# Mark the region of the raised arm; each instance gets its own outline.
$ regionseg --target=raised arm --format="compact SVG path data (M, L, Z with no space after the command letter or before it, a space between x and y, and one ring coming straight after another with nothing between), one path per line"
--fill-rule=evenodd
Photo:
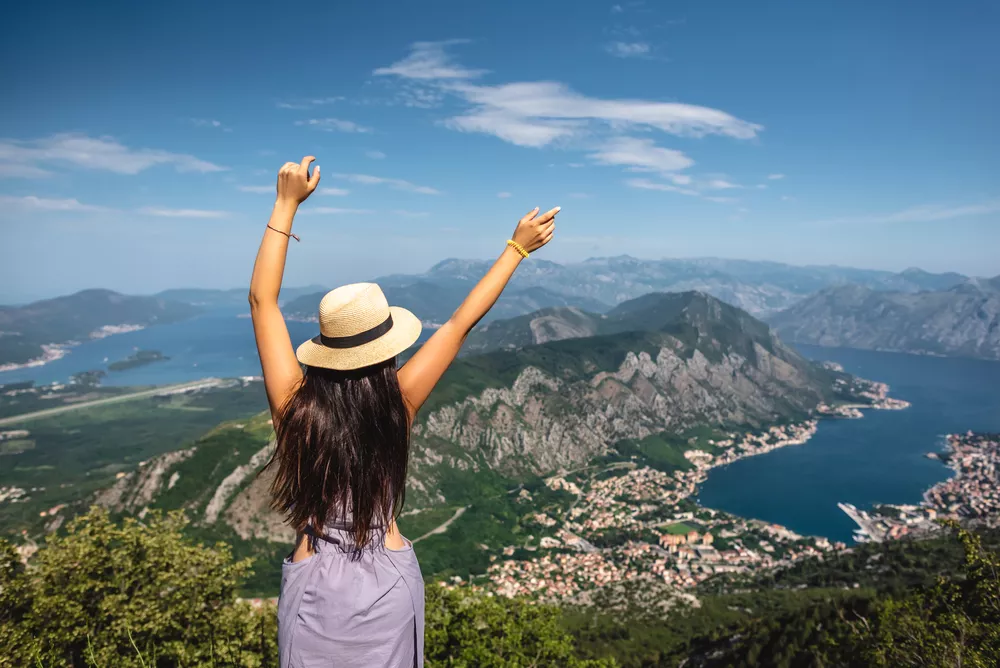
M266 392L272 416L276 420L280 409L302 378L302 372L296 357L285 322L278 305L278 298L281 286L286 255L294 217L298 207L317 187L321 175L318 166L310 178L309 167L315 158L307 155L299 164L288 162L278 171L277 198L257 255L250 286L249 300L257 347L261 363Z
M413 356L400 370L398 376L401 390L409 408L412 419L457 355L469 332L493 306L523 258L513 247L508 246L487 273L469 294L455 313ZM512 238L530 253L550 242L555 230L555 217L561 208L557 207L539 216L537 207L519 221Z

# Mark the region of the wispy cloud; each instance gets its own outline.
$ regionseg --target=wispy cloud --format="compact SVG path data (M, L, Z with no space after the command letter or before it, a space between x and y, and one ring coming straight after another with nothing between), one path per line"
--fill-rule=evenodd
M576 199L589 199L593 196L587 193L578 192L574 192L567 195L569 198Z
M5 171L14 171L18 168L43 169L39 165L49 166L53 163L62 163L86 169L102 170L120 174L134 175L152 167L164 165L173 167L177 172L197 172L204 173L225 171L226 168L190 155L155 149L130 148L109 137L94 138L85 135L65 133L34 140L0 140L0 163Z
M108 211L107 207L85 204L74 198L57 199L32 196L22 196L22 197L2 195L0 199L0 206L7 207L21 211L68 212L85 212Z
M224 132L231 132L232 130L230 127L226 126L220 121L214 119L190 118L189 121L195 127L219 129Z
M543 147L555 142L589 135L595 123L601 129L620 133L627 128L660 130L669 134L695 137L713 134L742 139L754 138L763 127L720 110L689 104L630 99L602 99L577 93L564 84L550 81L483 85L472 83L485 72L465 68L450 58L445 48L462 41L432 43L424 42L413 45L410 55L395 64L375 71L376 75L392 75L405 82L417 82L436 92L453 96L468 105L466 112L443 120L446 126L460 131L492 134L513 144L532 147Z
M0 163L0 178L41 178L51 176L52 172L30 164L22 164Z
M303 110L336 103L345 99L343 96L332 96L330 97L318 98L289 101L280 101L276 103L277 107L282 109Z
M503 199L509 198L512 197L512 193L504 191L497 193L497 197Z
M230 213L226 211L212 210L188 209L178 209L155 207L142 207L136 211L141 214L159 217L180 218L205 219L216 219L228 217Z
M650 55L651 51L651 46L645 42L628 42L616 41L605 45L605 50L610 54L616 57L623 58L646 57Z
M334 187L323 187L318 190L318 194L324 196L345 196L349 194L351 190Z
M468 43L465 39L454 39L437 42L416 42L411 45L411 53L405 58L389 66L376 69L373 73L378 76L393 75L408 79L437 80L459 79L464 80L478 77L485 74L487 70L465 68L454 61L446 51L446 47Z
M393 214L404 217L411 218L421 218L429 216L429 212L415 211L405 210L401 209L397 209L392 211Z
M261 194L271 193L272 194L276 193L276 185L240 185L237 189L242 192Z
M652 181L648 179L640 178L626 180L626 185L633 188L640 189L669 192L692 196L700 196L699 192L688 188L684 188L670 184Z
M767 179L772 180L780 180L785 178L785 174L782 174L778 173L768 174Z
M334 118L323 118L321 119L312 119L295 121L295 125L312 127L318 129L331 132L335 131L351 133L369 133L373 131L370 127L363 126L351 121Z
M599 164L623 166L633 171L668 172L683 170L694 164L693 160L680 151L657 147L654 140L622 136L609 139L597 150L591 153L589 157Z
M1000 200L982 203L956 206L926 205L911 207L900 211L884 214L852 216L828 219L815 222L816 225L852 225L935 222L959 218L990 214L1000 212Z
M361 185L387 185L395 189L405 191L423 194L436 195L440 194L440 191L432 187L418 185L402 179L380 177L364 174L357 174L335 173L333 177Z
M364 209L325 207L308 207L299 212L305 214L342 215L364 215L373 214L374 210Z
M375 150L371 150L365 152L366 157L373 159L378 159L378 160L386 158L386 154L384 152Z

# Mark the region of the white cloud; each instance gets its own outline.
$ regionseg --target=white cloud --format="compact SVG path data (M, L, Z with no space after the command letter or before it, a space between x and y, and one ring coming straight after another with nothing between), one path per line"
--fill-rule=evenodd
M318 190L318 195L329 196L345 196L349 194L350 190L340 188L332 187L323 187Z
M430 212L413 211L398 209L392 211L393 214L404 217L413 218L418 218L427 217Z
M33 165L25 164L18 164L0 163L0 178L41 178L51 176L52 172Z
M492 134L508 142L528 147L540 147L572 137L586 135L593 125L619 132L625 128L656 129L674 135L698 137L711 134L747 139L755 137L763 127L738 118L720 110L689 104L628 99L602 99L583 95L558 82L519 82L489 86L473 84L471 80L483 75L483 70L470 70L455 64L444 48L461 41L414 44L408 58L389 67L376 70L375 74L396 76L405 82L419 82L444 94L452 95L470 106L467 111L444 121L445 125L460 131Z
M591 194L578 192L574 192L567 195L569 198L576 199L589 199L593 196L589 195Z
M295 121L295 125L312 127L330 132L335 131L353 133L367 133L372 132L372 129L358 124L352 121L345 120L334 118L324 118L322 119L312 119Z
M606 45L605 50L612 55L619 58L640 57L648 56L651 52L651 48L649 44L644 42L626 42L616 41Z
M766 177L770 180L780 180L785 178L785 174L775 173L774 174L770 174Z
M375 150L371 150L365 152L366 157L373 159L382 159L386 158L386 154L383 152Z
M225 171L227 168L202 160L190 155L155 149L135 149L128 147L109 137L94 138L80 134L65 133L35 140L0 140L0 163L38 169L53 163L65 163L82 168L109 171L114 173L133 175L157 165L169 165L179 172L198 172L203 173Z
M214 219L229 217L230 213L225 211L211 210L187 209L175 209L155 207L143 207L136 211L141 214L160 217L179 218Z
M411 45L411 53L405 58L388 67L378 68L373 73L378 76L393 75L408 79L429 80L466 79L475 78L484 74L486 70L469 69L455 63L445 49L449 46L468 43L468 40L457 39L435 42L417 42Z
M769 185L761 183L763 184L758 184L754 187L757 189L767 189Z
M332 97L319 98L291 101L280 101L276 103L277 107L282 109L303 110L335 103L346 99L342 96L330 96Z
M670 134L697 137L714 134L741 139L754 138L762 127L737 118L723 111L695 105L638 100L593 98L577 93L559 82L529 82L486 86L459 84L451 87L475 108L460 118L465 119L464 127L495 134L510 141L502 132L492 130L493 125L501 128L514 124L522 126L535 125L551 135L545 143L586 128L591 122L597 122L616 131L630 127L657 129Z
M619 4L613 4L611 7L611 13L615 14L616 13L621 13L624 11L622 6Z
M505 141L520 146L538 148L546 146L557 140L571 137L584 127L583 123L576 121L533 119L529 120L501 112L491 111L481 111L476 113L450 118L443 122L447 127L464 132L475 132L495 135Z
M237 188L242 192L261 194L272 193L276 193L276 185L242 185Z
M213 119L192 118L188 120L196 127L202 127L218 129L222 130L224 132L230 132L233 130L217 120Z
M497 193L497 197L503 199L509 198L513 195L509 192L504 191L502 192Z
M699 187L706 190L742 189L743 186L733 183L723 178L715 178L699 183Z
M35 196L26 196L20 197L1 195L0 200L0 206L9 207L23 211L73 212L83 212L108 211L106 207L84 204L73 198L60 199L42 198Z
M989 214L1000 212L1000 200L977 204L948 207L937 205L924 205L908 208L894 213L835 218L816 222L815 224L825 225L874 224L934 222L958 218Z
M366 209L340 208L332 207L308 207L299 213L308 214L339 215L365 215L374 213L374 211Z
M643 139L623 136L613 138L605 142L600 148L588 156L599 164L621 166L626 167L633 171L670 172L682 170L693 165L694 161L680 151L657 147L652 139Z
M636 178L627 180L626 185L633 188L659 191L672 192L685 195L694 196L698 196L701 194L695 190L679 187L674 185L663 183L650 181L649 179Z
M363 185L388 185L394 189L423 194L437 195L441 192L431 187L417 185L405 180L400 179L380 177L363 174L355 174L335 173L332 177Z

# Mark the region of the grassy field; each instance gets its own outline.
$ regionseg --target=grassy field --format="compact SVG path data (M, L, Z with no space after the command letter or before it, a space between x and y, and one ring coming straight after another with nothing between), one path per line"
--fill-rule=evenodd
M145 398L82 409L38 420L25 425L35 446L15 454L4 454L0 460L0 486L15 486L32 491L27 502L0 505L0 537L26 530L34 534L46 521L39 513L62 503L86 503L97 490L111 486L118 472L127 472L150 457L184 447L225 421L250 417L267 408L262 383L252 383L244 387L240 386L207 390L192 394ZM198 410L176 410L194 407Z
M661 528L662 531L668 534L675 535L684 535L695 529L693 526L683 523L676 523L662 527Z

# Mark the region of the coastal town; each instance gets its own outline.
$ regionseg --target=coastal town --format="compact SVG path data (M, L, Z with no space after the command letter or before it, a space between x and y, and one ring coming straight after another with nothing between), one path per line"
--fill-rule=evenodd
M963 434L950 434L945 437L946 451L942 453L929 453L928 457L941 460L954 471L954 477L933 486L925 492L923 502L918 505L881 505L870 512L862 511L849 504L840 504L841 509L857 523L856 540L880 542L887 540L924 535L939 530L941 519L963 520L991 527L1000 526L1000 434L978 433L970 431Z
M540 538L527 547L509 546L496 556L484 577L466 582L454 577L446 586L469 586L508 597L524 595L543 601L556 602L613 582L654 579L680 589L692 587L717 573L738 573L785 564L847 546L823 538L805 537L779 525L738 517L696 505L692 498L712 468L783 447L805 444L818 428L815 420L776 426L758 432L720 433L718 437L691 438L683 455L686 465L671 471L653 467L635 457L588 470L552 476L544 481L549 490L562 493L568 503L533 514L531 522ZM533 504L532 494L522 489L518 498L528 506Z

